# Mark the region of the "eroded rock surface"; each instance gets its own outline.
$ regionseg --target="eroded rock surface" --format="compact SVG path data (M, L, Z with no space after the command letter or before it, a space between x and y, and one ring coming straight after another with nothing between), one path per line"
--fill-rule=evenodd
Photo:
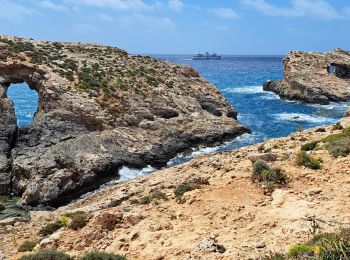
M132 56L119 49L91 44L38 41L2 36L0 40L0 94L1 98L0 115L0 180L9 180L10 172L14 191L22 196L22 203L30 205L45 204L60 204L66 199L92 189L107 180L116 177L116 172L121 166L142 167L147 165L162 166L177 153L199 145L210 145L250 131L236 121L237 112L221 95L219 91L191 68L159 61L150 57ZM32 125L19 129L15 143L16 126L12 102L5 97L9 83L27 82L39 94L39 106ZM0 184L2 194L5 186Z
M284 60L284 80L280 81L268 81L264 86L264 91L271 91L277 94L282 98L292 100L298 100L306 102L315 103L326 104L330 102L341 102L350 100L350 52L339 49L335 49L333 52L327 53L302 52L298 51L294 52L290 52Z

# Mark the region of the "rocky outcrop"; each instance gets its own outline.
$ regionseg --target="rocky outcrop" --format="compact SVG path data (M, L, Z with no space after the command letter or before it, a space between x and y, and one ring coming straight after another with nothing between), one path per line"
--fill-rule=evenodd
M334 51L329 53L298 52L290 52L284 60L284 80L280 81L269 81L264 84L264 90L274 92L284 99L293 100L298 100L306 102L315 103L326 104L330 102L350 101L350 52L339 49L335 49Z
M1 97L0 120L0 171L1 181L8 181L10 172L13 191L23 196L21 203L30 205L45 204L56 205L95 187L112 178L116 178L118 170L121 166L142 167L147 165L162 166L177 153L199 145L212 145L228 138L232 138L250 131L236 121L237 112L221 95L219 91L191 68L159 61L150 57L132 56L119 49L92 44L48 42L1 36L0 41L0 91ZM31 88L37 90L39 97L39 107L32 124L19 129L15 141L16 127L13 105L5 96L10 83L27 82Z

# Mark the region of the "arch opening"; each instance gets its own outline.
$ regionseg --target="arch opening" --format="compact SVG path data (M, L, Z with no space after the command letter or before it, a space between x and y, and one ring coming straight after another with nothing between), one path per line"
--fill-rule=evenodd
M38 109L39 99L37 91L31 88L30 88L28 84L24 82L25 83L21 83L11 84L10 85L7 92L7 97L13 101L14 105L17 122L18 127L23 127L28 125L32 123L34 116Z

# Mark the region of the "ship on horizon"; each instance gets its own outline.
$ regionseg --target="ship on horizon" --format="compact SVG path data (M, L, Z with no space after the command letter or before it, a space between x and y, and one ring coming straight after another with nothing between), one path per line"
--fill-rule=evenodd
M205 54L199 53L195 55L194 55L192 59L195 60L221 60L221 56L216 54L216 53L212 52L214 53L211 54L208 52L203 53Z

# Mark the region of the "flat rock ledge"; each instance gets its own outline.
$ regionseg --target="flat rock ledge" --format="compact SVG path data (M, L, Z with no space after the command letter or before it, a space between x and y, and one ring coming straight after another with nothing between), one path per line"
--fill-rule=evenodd
M345 102L350 101L350 52L336 48L333 52L327 53L303 52L298 51L290 52L284 60L284 80L280 81L269 81L265 83L263 89L266 91L271 91L278 95L283 99L303 101L309 103L327 104L331 102Z
M237 111L228 103L214 86L204 79L192 68L157 60L150 57L132 56L120 49L92 44L37 41L8 36L0 36L0 193L5 194L10 191L22 196L21 203L25 205L59 205L116 177L118 170L123 166L139 168L149 165L157 167L165 165L167 161L178 153L202 145L213 145L249 132L247 128L237 122ZM11 83L25 82L39 94L39 106L32 124L18 129L13 104L6 94Z

